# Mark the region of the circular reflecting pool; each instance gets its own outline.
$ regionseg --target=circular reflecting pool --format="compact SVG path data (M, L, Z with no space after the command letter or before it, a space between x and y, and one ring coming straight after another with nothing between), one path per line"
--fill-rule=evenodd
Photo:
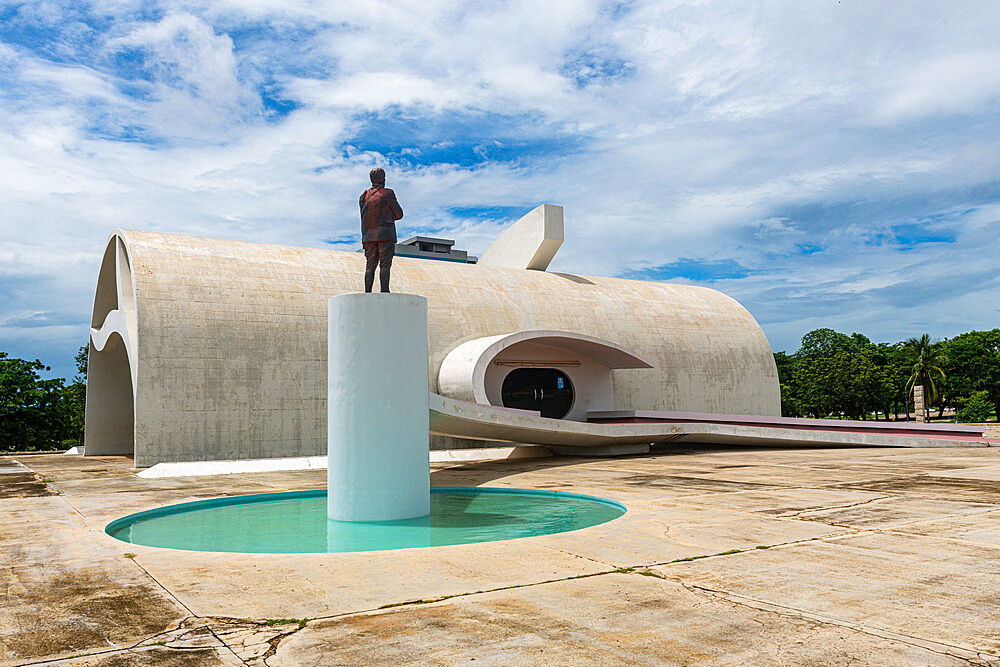
M625 514L626 506L611 500L578 494L551 491L497 488L431 487L431 514L413 519L379 522L351 522L330 520L326 518L327 496L324 490L228 497L168 506L123 517L108 524L105 529L110 536L132 544L199 551L254 553L326 553L380 550L449 545L502 540L579 530L613 520Z

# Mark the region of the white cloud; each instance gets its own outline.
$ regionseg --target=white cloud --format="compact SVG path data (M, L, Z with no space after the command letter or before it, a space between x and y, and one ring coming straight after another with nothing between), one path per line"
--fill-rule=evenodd
M1000 50L954 53L914 63L912 69L904 75L892 94L879 108L879 115L890 121L939 114L969 115L991 110L996 114L1000 109Z
M58 2L24 5L19 29L43 31L46 45L11 38L0 50L0 275L8 296L0 298L0 317L19 323L18 313L54 313L54 321L80 321L4 331L0 343L33 356L71 358L87 319L100 252L110 229L121 226L314 246L356 231L356 195L374 163L386 163L411 225L439 229L476 254L484 249L502 221L454 214L452 207L530 207L545 200L566 205L567 239L552 269L605 276L690 259L733 262L756 271L744 279L718 282L758 315L777 348L790 348L806 329L823 325L901 339L937 312L945 312L940 336L996 321L991 309L961 309L940 299L926 307L908 304L915 273L947 286L966 307L976 289L980 299L1000 301L983 249L998 232L1000 129L995 125L1000 50L990 29L1000 18L995 2L887 7L876 3L631 2L618 9L595 0L456 5L442 0L367 3L236 0L208 4L180 0L167 6L118 0L94 4L92 26ZM924 226L943 216L956 234L955 243L865 245L873 232L901 224ZM471 166L454 156L463 151L486 159ZM514 154L516 161L495 163L490 156ZM452 156L426 165L416 156ZM404 118L395 130L385 119Z
M109 57L124 56L137 59L136 65L148 78L150 102L146 108L145 121L150 123L153 131L174 141L185 138L216 141L235 138L232 125L253 122L260 112L260 103L257 95L239 80L232 39L228 35L216 33L212 27L197 17L186 13L173 13L156 22L141 22L123 35L106 41L105 50Z

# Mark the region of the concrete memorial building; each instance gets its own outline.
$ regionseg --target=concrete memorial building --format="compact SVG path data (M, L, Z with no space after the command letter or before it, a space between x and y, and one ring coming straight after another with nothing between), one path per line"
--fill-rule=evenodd
M740 304L720 292L701 287L555 273L545 270L564 239L562 207L542 204L505 230L474 264L442 239L413 238L414 253L394 260L392 291L420 295L428 299L428 353L432 448L485 445L488 441L575 446L661 441L676 437L663 430L609 431L603 423L610 415L641 416L643 410L775 417L780 414L779 384L771 349L758 323ZM326 453L327 375L327 298L361 290L365 259L358 253L123 230L110 237L100 268L92 316L87 389L85 446L87 455L134 454L138 468L162 462L312 456ZM386 379L385 413L392 418L391 377Z

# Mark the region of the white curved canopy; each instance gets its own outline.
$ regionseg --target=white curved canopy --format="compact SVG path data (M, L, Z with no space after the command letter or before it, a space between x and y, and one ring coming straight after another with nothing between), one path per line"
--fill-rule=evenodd
M488 404L485 386L485 375L490 362L504 350L518 343L530 342L569 350L589 357L611 369L629 369L654 368L651 364L616 343L577 333L552 330L530 330L479 338L463 343L449 352L442 362L438 376L438 385L441 395L453 398Z

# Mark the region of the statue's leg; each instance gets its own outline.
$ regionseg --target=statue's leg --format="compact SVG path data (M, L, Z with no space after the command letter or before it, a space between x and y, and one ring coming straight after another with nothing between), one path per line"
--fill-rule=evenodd
M394 255L395 243L388 241L381 244L379 261L380 265L380 282L381 292L389 293L390 274L392 262Z
M364 279L365 288L365 292L370 293L373 287L376 266L379 260L379 243L367 242L363 244L366 261L366 267Z

